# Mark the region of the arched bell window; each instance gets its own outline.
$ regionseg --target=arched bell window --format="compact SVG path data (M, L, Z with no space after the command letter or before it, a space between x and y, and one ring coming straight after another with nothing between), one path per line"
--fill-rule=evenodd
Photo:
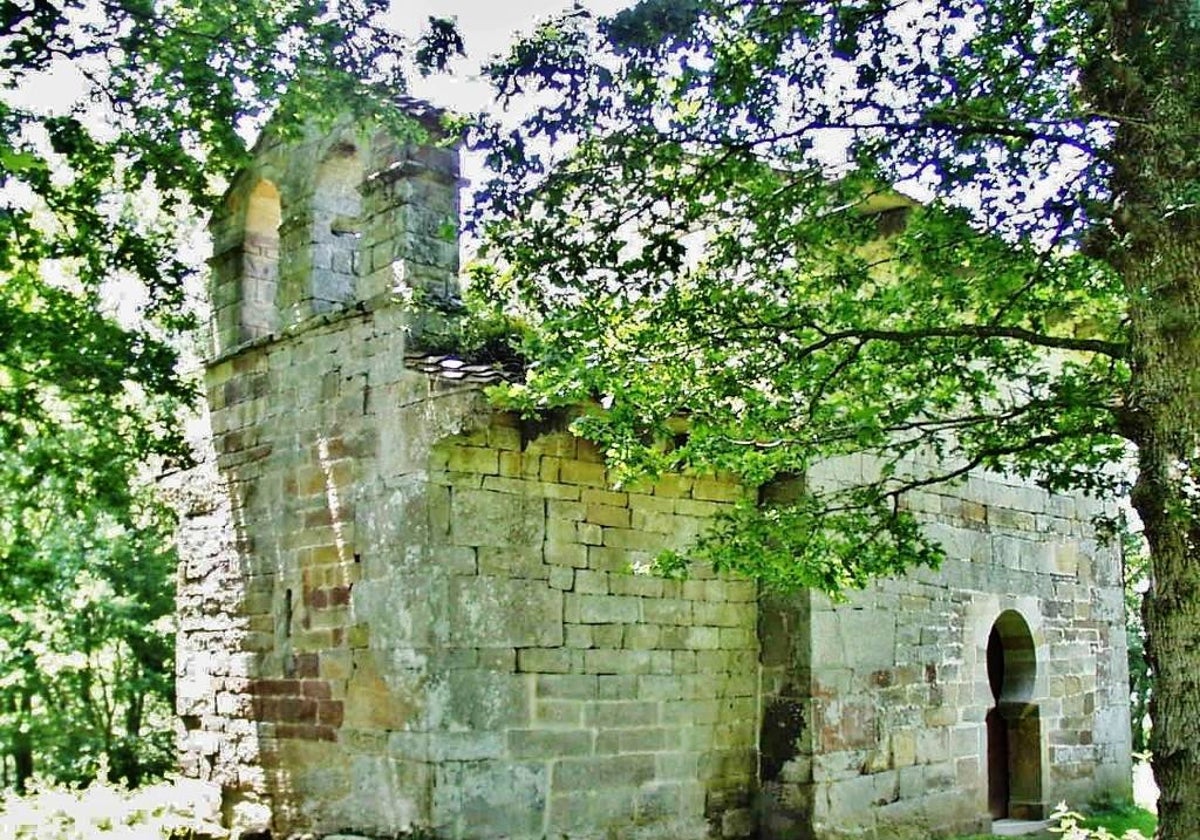
M273 333L278 325L276 297L279 275L281 205L279 191L269 180L261 179L248 194L242 244L240 312L240 340L253 340Z
M312 204L312 239L313 255L310 291L314 313L325 312L352 301L355 297L360 260L359 245L361 240L363 164L357 148L348 142L335 146L321 163L316 174Z

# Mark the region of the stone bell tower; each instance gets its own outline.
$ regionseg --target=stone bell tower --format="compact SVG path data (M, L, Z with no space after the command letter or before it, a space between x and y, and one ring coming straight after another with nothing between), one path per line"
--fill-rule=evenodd
M210 224L213 243L211 298L213 309L213 358L225 358L251 344L308 329L314 317L329 320L350 309L362 311L384 307L418 291L439 300L456 291L458 262L456 237L458 162L455 148L407 144L378 130L342 121L332 131L309 129L297 138L264 137L250 165L239 175Z
M405 491L426 464L414 456L425 433L441 437L458 429L406 417L430 405L428 378L404 369L404 355L423 317L420 303L452 296L457 288L458 155L455 147L399 140L376 127L345 121L281 138L268 131L247 168L236 178L211 222L211 335L206 382L212 452L183 489L178 660L178 710L182 719L181 752L185 773L221 785L227 821L250 835L307 821L288 810L316 797L334 801L340 824L396 822L405 815L370 815L383 805L372 787L351 781L356 776L387 780L405 768L374 766L384 760L366 744L336 743L335 731L344 725L362 729L388 710L378 700L386 690L366 650L368 629L356 623L349 593L384 552L402 554L420 535L388 533L387 505L422 504ZM419 805L387 798L386 809L415 812ZM417 107L414 116L436 131L435 115ZM360 689L346 691L349 673L360 675Z

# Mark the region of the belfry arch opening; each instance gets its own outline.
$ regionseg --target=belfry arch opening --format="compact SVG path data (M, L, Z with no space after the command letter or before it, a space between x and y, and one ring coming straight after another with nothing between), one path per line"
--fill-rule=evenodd
M365 171L357 147L349 143L340 143L332 148L318 168L312 202L313 225L312 236L313 257L311 291L313 312L325 312L354 299L361 256L359 252L362 218L362 184Z
M281 207L279 191L271 181L264 179L258 181L248 195L242 241L240 336L242 340L253 340L270 334L276 330L278 321L276 296L279 277Z
M986 650L987 676L994 704L986 716L988 751L988 805L992 819L1039 819L1043 817L1041 762L1042 753L1040 711L1035 699L1037 659L1033 636L1025 619L1016 610L1006 610L999 615L991 627Z

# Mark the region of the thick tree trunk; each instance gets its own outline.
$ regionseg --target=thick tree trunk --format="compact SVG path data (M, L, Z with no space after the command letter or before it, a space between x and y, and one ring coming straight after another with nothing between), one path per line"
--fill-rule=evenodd
M1151 745L1155 775L1161 792L1159 840L1197 840L1200 836L1200 214L1196 198L1200 180L1200 11L1191 0L1113 0L1092 6L1101 37L1083 76L1084 93L1098 111L1110 116L1115 135L1110 157L1113 209L1099 251L1121 276L1129 299L1131 379L1123 413L1126 433L1138 448L1138 476L1131 501L1142 519L1150 550L1151 589L1145 611L1150 659L1154 669Z
M1130 399L1130 435L1138 447L1138 477L1131 501L1141 517L1150 549L1151 586L1145 610L1149 658L1155 673L1151 705L1153 766L1160 790L1160 840L1195 840L1200 837L1200 225L1154 224L1153 237L1147 236L1120 266L1135 302L1130 311L1133 364Z
M1131 335L1134 358L1130 395L1131 437L1138 448L1138 476L1131 501L1142 519L1150 551L1151 588L1145 605L1148 657L1154 670L1151 746L1155 774L1160 790L1160 840L1197 840L1200 836L1200 223L1184 229L1174 225L1158 225L1150 247L1138 248L1121 268L1132 293L1139 296L1131 310Z
M1144 524L1152 559L1152 585L1145 610L1149 640L1148 653L1155 675L1151 704L1153 769L1159 786L1160 840L1193 840L1200 837L1200 561L1200 526L1194 514L1181 513L1196 502L1183 497L1177 469L1179 446L1149 430L1139 444L1139 476L1133 499Z

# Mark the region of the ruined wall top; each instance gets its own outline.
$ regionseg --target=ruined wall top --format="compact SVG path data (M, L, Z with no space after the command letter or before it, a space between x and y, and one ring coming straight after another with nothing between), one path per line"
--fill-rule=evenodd
M457 237L459 168L457 148L440 143L435 137L418 144L391 135L377 126L342 118L331 127L308 126L285 137L268 129L247 168L234 181L209 224L213 247L210 295L213 309L211 357L218 358L340 314L408 301L439 300L457 293L458 253Z

